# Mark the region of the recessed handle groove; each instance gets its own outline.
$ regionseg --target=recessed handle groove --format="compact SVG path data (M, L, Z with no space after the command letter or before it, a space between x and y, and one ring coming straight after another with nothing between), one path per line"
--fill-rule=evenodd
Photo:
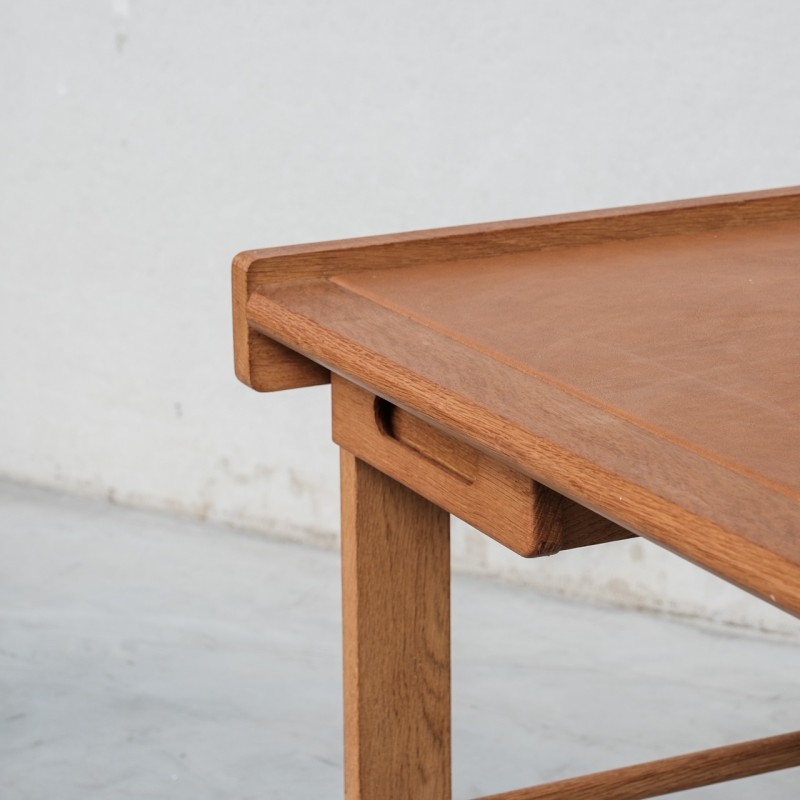
M479 468L479 455L475 449L440 431L426 422L380 397L375 397L375 421L382 434L404 445L443 469L447 470L468 483L473 483L477 476Z

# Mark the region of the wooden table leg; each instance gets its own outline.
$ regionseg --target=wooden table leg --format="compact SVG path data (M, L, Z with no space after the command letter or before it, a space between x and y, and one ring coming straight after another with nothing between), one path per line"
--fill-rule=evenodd
M347 800L449 800L451 796L450 613L449 515L437 506L342 449L341 458L344 660L345 714L345 789Z

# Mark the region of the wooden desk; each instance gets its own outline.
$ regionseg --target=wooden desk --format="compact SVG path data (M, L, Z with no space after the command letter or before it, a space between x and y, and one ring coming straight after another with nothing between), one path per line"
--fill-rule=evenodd
M237 376L264 392L332 381L334 438L342 449L342 528L345 658L346 796L352 800L450 797L449 513L455 514L523 556L537 556L639 534L797 616L800 607L800 188L242 253L232 264ZM645 797L800 764L800 733L786 735L495 796L507 799Z

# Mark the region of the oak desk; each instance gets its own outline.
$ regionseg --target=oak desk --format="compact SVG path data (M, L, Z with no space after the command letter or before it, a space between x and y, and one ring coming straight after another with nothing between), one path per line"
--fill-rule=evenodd
M455 514L524 557L641 535L797 616L800 605L800 188L242 253L233 262L235 358L238 377L260 392L332 382L334 437L342 453L342 535L345 659L345 777L348 799L450 798L449 513ZM494 796L505 798L639 798L800 764L800 734L789 734Z

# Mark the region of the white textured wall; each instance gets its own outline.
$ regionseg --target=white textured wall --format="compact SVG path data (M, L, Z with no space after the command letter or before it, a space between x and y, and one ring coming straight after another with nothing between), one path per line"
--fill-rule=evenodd
M330 542L337 527L336 453L330 441L326 388L261 397L234 382L230 341L228 263L234 252L248 248L746 190L800 183L800 5L794 2L435 2L188 2L46 2L6 0L0 14L0 475L139 505L173 510ZM459 529L455 549L459 564L584 597L666 607L743 622L795 630L790 620L641 541L530 563L510 557L483 538Z

